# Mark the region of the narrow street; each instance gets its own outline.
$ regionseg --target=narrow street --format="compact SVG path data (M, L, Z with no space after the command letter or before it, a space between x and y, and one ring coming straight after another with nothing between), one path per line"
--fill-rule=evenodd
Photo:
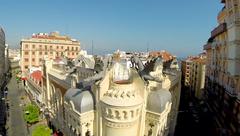
M213 121L211 115L211 113L207 110L206 109L206 105L204 104L200 104L199 101L198 101L192 97L189 96L188 92L189 92L188 88L182 88L181 100L179 109L178 120L175 132L175 136L183 136L181 135L188 136L206 136L211 135L209 136L214 136L212 129L213 129Z
M18 85L16 79L13 77L10 81L8 85L9 93L8 91L9 109L9 116L7 126L8 126L7 133L8 136L27 136L27 131L23 116L23 112L22 110L20 97L23 95L24 95L24 89L19 86L19 88L18 89ZM20 87L22 89L19 89Z

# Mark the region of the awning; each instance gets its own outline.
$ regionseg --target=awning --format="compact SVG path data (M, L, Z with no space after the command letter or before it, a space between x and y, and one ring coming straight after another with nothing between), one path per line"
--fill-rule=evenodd
M27 77L21 77L21 80L27 80Z

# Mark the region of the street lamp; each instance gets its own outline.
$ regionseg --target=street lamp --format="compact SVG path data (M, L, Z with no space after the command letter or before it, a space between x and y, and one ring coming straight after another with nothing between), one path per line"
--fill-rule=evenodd
M27 122L26 127L27 125L27 129L28 135L30 133L29 129L29 125L27 120L26 124ZM25 114L28 115L31 113L27 110L26 112L25 110Z

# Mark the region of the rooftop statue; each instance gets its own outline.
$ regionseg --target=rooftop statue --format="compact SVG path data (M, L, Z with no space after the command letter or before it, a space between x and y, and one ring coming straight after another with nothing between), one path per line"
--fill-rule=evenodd
M142 62L139 58L140 57L138 57L134 55L134 56L131 57L132 66L137 69L138 72L141 77L146 81L151 80L151 81L162 82L162 81L157 78L152 76L152 75L147 74L144 70L145 68Z
M101 80L104 76L106 72L108 66L110 62L108 61L111 61L111 57L107 57L103 59L103 70L91 77L89 77L85 79L80 83L77 84L82 84L80 86L82 87L80 88L85 88L91 85L97 81Z
M160 81L164 80L163 79L163 61L161 57L157 57L159 58L156 58L154 65L153 71L149 73L151 74L150 75L154 77Z
M171 70L172 69L176 69L179 70L179 67L177 59L176 58L174 59L173 60L170 65Z

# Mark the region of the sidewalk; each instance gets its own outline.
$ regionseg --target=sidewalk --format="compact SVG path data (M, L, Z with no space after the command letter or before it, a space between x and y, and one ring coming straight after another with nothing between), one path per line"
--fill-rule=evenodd
M26 124L23 117L23 110L22 110L20 97L25 94L24 90L23 89L19 84L19 86L14 78L13 77L10 81L10 82L8 85L9 92L8 94L9 104L9 108L8 113L9 111L9 117L6 125L8 129L7 131L7 135L10 136L27 136L27 131Z

